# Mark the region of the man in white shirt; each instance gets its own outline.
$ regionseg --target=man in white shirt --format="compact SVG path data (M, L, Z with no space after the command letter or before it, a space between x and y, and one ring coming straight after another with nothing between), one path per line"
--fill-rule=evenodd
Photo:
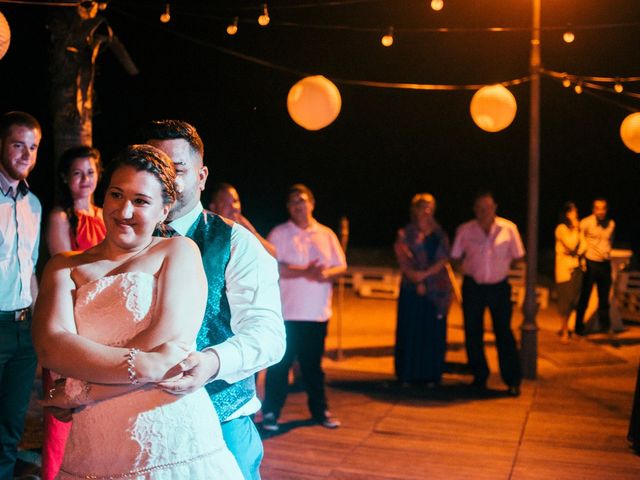
M170 156L176 166L181 192L169 215L168 221L171 231L188 237L195 241L201 252L208 283L208 300L203 324L197 338L197 352L192 352L184 362L185 375L179 380L161 384L166 390L176 394L189 393L205 385L218 414L227 446L234 455L245 478L256 480L260 478L259 468L263 453L261 440L250 416L260 409L260 402L256 395L253 374L279 361L285 350L285 333L282 319L277 266L276 262L251 233L237 223L204 210L199 200L209 173L203 162L204 150L202 142L194 127L185 122L174 120L154 121L143 129L142 135L148 143L162 150Z
M580 231L586 243L586 271L584 275L579 303L576 312L575 332L579 335L584 335L584 317L594 283L597 287L598 297L598 318L599 326L602 331L608 331L610 327L609 310L609 297L612 281L610 257L615 229L615 221L607 217L608 211L608 205L606 199L598 198L593 201L592 214L580 221Z
M280 272L280 285L287 338L286 352L281 362L269 368L267 372L266 395L263 410L263 429L276 432L279 428L277 421L287 398L288 372L294 359L298 359L308 397L308 406L313 419L326 428L337 428L341 423L330 414L324 387L324 374L321 363L324 352L328 321L332 313L332 281L346 271L346 261L344 253L334 232L313 218L315 199L309 188L301 184L295 184L288 191L287 206L291 220L277 226L269 233L268 240L275 246Z
M0 279L0 375L0 479L12 479L17 455L17 446L21 439L37 362L31 338L31 310L37 290L35 267L38 256L41 216L41 204L35 195L30 191L26 180L35 165L41 136L41 127L36 119L24 112L8 112L0 117Z
M496 216L497 205L492 194L487 192L479 194L474 201L474 211L476 218L461 225L457 230L450 256L456 260L462 259L464 278L462 291L465 332L465 342L469 364L473 372L474 380L473 385L480 388L486 388L486 382L490 372L485 358L483 336L484 332L483 323L484 312L486 307L490 309L498 354L501 376L508 388L508 394L515 396L520 395L521 369L516 343L510 325L512 312L511 297L511 288L507 280L508 271L513 260L522 258L525 252L517 227L511 221Z

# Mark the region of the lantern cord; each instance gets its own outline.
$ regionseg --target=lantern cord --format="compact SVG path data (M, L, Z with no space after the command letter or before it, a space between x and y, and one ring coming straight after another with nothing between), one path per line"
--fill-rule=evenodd
M49 7L77 7L83 2L51 2L47 1L27 0L0 0L0 3L10 4L27 5L33 5Z
M382 82L358 80L341 79L333 77L328 77L333 81L340 84L364 86L368 87L397 89L416 90L452 91L463 90L477 90L490 84L468 84L464 85L448 84L427 84L405 83ZM531 76L527 76L491 84L500 84L505 87L517 85L524 83L530 80Z
M554 78L564 79L567 78L571 79L595 82L605 82L609 83L614 82L624 83L633 82L640 82L640 76L622 77L614 77L592 76L576 75L565 72L559 72L551 70L541 69L541 73Z

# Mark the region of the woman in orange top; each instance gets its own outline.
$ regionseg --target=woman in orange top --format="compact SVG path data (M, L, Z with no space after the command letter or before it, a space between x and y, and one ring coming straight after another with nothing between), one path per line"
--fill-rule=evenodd
M94 194L102 169L99 150L84 146L69 149L63 153L59 163L60 181L59 191L61 195L60 202L49 215L46 236L48 251L51 256L64 251L83 251L103 241L106 232L101 209L94 204ZM61 422L48 412L44 412L44 433L42 457L42 480L53 480L58 472L63 458L66 441L70 430L71 422ZM44 392L46 392L52 387L53 381L51 373L44 368L43 373Z

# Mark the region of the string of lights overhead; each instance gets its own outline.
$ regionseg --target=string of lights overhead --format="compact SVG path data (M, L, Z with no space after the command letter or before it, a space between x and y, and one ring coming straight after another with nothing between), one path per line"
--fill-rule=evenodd
M474 119L480 128L490 131L498 131L510 124L515 114L515 100L506 88L527 82L532 77L526 76L489 84L437 84L376 81L320 77L314 75L313 88L333 92L330 96L335 96L337 91L332 81L340 84L392 89L446 91L459 90L475 90L474 99L484 96L483 104L489 102L508 103L508 115L500 128L482 126ZM380 42L386 48L393 47L397 34L436 33L475 33L532 32L532 27L444 27L398 28L393 25L384 28L376 27L357 27L345 25L311 24L272 20L268 5L265 1L257 12L252 8L253 15L257 14L257 22L260 27L278 27L350 31L370 33L381 33ZM586 89L601 93L613 93L629 98L640 99L640 95L625 88L626 83L640 82L640 77L609 77L581 75L542 69L540 73L560 82L566 88L573 87L575 94L582 94ZM311 78L310 74L214 44L167 27L167 32L184 39L234 57L266 67L283 71L302 77ZM563 42L570 43L575 41L577 31L638 27L640 22L583 25L541 26L540 31L561 31ZM0 3L76 7L80 16L94 17L98 9L103 10L107 7L107 2L88 1L76 2L44 2L32 0L0 0ZM217 15L196 14L181 10L178 15L186 17L196 15L200 18L216 20L225 25L226 33L231 36L239 34L239 24L255 24L256 16L233 16L230 20ZM330 6L372 2L381 0L339 0L320 4L306 3L297 6ZM172 21L171 3L167 1L158 18L163 25ZM441 11L445 5L444 0L427 0L428 5L435 12ZM112 9L140 21L139 16L132 15L112 4ZM633 119L637 124L640 112Z

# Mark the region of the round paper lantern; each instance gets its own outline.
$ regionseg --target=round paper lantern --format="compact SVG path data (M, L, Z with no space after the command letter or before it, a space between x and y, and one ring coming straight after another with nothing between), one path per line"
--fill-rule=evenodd
M471 100L470 109L471 117L478 127L489 132L497 132L504 129L510 125L515 117L517 106L515 98L508 89L501 85L484 86L476 92Z
M338 88L329 80L323 76L318 75L304 78L295 84L290 90L287 99L287 109L293 121L305 129L314 131L322 129L332 123L337 117L341 108L341 97Z
M10 37L11 37L9 25L4 15L0 11L0 59L2 59L8 50L10 43Z
M624 119L620 127L620 135L625 146L636 153L640 153L640 111L629 115Z

